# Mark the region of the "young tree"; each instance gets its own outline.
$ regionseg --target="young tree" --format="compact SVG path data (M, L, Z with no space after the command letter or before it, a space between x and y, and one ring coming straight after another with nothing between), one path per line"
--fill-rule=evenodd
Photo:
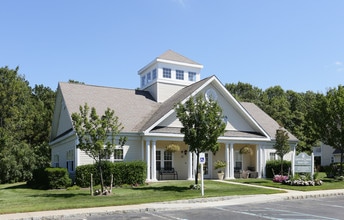
M283 174L283 156L290 152L290 146L288 142L289 137L287 131L280 128L281 129L277 129L276 132L275 136L276 142L274 146L275 151L276 149L276 154L280 157L281 161L281 170L280 172L282 176Z
M101 117L98 116L95 108L93 106L90 112L90 109L86 102L84 107L80 106L80 113L73 113L72 116L73 125L78 137L79 142L77 145L78 148L86 152L86 154L92 158L97 162L101 180L101 191L104 192L104 186L103 175L101 166L102 160L106 155L109 155L114 152L115 148L115 139L117 135L121 132L123 128L122 124L118 121L118 117L115 115L114 111L108 108L105 112ZM119 140L119 145L124 145L126 138L122 136Z
M190 97L185 104L179 103L175 108L178 118L183 125L180 132L184 134L184 141L189 147L191 152L195 152L197 156L197 166L195 174L195 184L198 185L198 180L197 176L199 164L199 153L208 151L217 152L219 148L217 141L219 136L223 135L225 130L225 124L222 119L222 110L220 106L214 101L210 99L209 102L205 101L202 95L198 95L194 100L194 97Z
M314 123L313 128L316 129L318 135L320 140L325 144L329 145L336 149L340 150L340 177L343 173L343 168L344 146L344 131L343 127L344 123L344 86L339 85L336 90L336 88L330 89L327 92L326 96L318 95L316 104L312 110L313 110L310 114L312 115L313 123Z

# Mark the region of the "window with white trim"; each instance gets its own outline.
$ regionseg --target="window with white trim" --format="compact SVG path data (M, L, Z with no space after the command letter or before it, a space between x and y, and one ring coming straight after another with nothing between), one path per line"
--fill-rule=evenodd
M148 73L147 74L147 83L151 82L151 72L150 72Z
M269 159L272 160L276 160L276 153L274 152L270 152L269 155Z
M172 152L168 151L164 151L164 169L167 170L171 170L172 168Z
M144 76L142 76L141 79L141 87L143 87L145 85L146 81L146 77Z
M184 71L180 70L176 70L176 79L180 80L184 80Z
M56 153L53 157L53 167L59 167L59 155L57 154Z
M67 150L66 157L66 168L67 168L69 172L73 172L74 170L74 150L69 150L68 152Z
M157 71L158 70L154 69L152 71L152 78L153 80L157 78Z
M169 68L163 68L163 78L171 78L171 69Z
M116 146L114 150L114 161L123 161L124 157L124 153L123 146Z
M196 81L196 72L188 72L188 77L189 81Z
M233 167L237 170L242 170L243 164L242 166L243 158L242 153L241 155L239 151L235 151L234 154L235 167Z
M156 152L156 170L161 170L161 152L162 151L158 150Z

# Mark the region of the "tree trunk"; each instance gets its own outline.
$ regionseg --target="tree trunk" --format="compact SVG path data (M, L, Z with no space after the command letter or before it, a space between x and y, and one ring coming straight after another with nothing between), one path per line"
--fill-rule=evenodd
M198 179L199 165L199 152L196 153L196 157L197 163L195 164L197 164L196 168L195 177L195 185L199 184L198 183Z
M102 162L100 158L99 159L99 166L98 164L99 168L101 183L101 193L105 192L104 191L104 183L102 170L101 163Z
M281 157L281 171L280 172L282 176L284 175L283 172L283 157Z
M340 168L340 174L338 175L342 176L343 174L343 161L344 149L341 149L341 153Z

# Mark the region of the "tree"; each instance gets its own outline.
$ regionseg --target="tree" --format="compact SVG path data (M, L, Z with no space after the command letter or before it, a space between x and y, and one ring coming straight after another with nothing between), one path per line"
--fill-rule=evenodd
M177 116L183 126L181 129L181 133L184 134L184 142L188 145L191 152L195 152L197 156L197 166L195 174L195 184L198 185L198 177L197 179L199 160L199 153L208 151L217 152L219 148L217 141L219 136L223 135L225 130L225 124L222 119L222 110L220 106L214 101L210 99L209 102L205 101L202 95L198 95L194 100L194 97L190 97L184 104L180 103L175 108Z
M317 101L314 107L312 112L310 112L312 120L314 124L314 129L316 129L319 138L323 143L331 146L336 149L340 151L340 177L343 173L343 165L344 143L344 86L339 85L337 88L333 88L328 90L325 96L319 94L317 97Z
M101 191L104 192L104 185L102 167L102 159L108 156L114 152L116 146L115 141L116 136L122 131L123 127L119 121L117 116L115 116L115 112L109 108L104 113L101 117L97 115L96 109L92 107L90 112L90 109L86 102L84 107L80 106L80 113L72 113L72 119L75 131L78 137L78 142L77 147L85 152L89 156L97 162L101 180ZM125 136L124 137L119 138L119 145L123 146L126 140Z
M276 150L276 154L280 157L281 163L281 170L280 172L282 176L283 174L283 156L290 152L290 146L288 142L289 138L287 131L280 128L281 129L277 129L276 132L275 136L276 142L274 145L274 149Z

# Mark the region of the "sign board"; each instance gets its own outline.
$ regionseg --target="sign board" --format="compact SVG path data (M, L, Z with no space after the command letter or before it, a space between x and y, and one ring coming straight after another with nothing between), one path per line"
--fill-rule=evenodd
M205 159L205 153L200 153L199 156L199 162L200 164L204 164L206 162Z
M296 156L295 155L294 162L294 172L299 173L313 173L313 156L308 156L305 152L304 154L303 152Z

